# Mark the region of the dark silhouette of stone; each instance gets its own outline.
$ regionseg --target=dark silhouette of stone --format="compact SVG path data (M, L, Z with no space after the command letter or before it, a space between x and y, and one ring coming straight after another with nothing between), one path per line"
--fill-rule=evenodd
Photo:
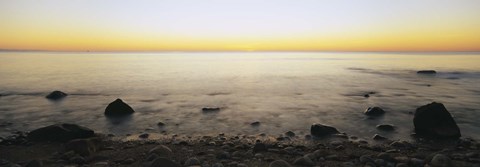
M104 115L112 117L126 116L134 113L135 112L129 105L125 103L120 99L116 99L116 100L112 102L106 107Z
M434 70L421 70L416 72L418 73L416 74L436 74L436 71Z
M431 103L417 108L413 120L416 134L420 136L436 138L459 138L461 135L460 130L455 121L442 103L431 102Z
M265 144L261 143L256 143L253 148L253 152L255 153L262 152L266 152L267 150L267 146Z
M205 112L215 112L220 111L220 108L218 107L206 107L202 108L202 111Z
M329 126L321 124L313 124L311 127L311 134L316 137L321 137L333 134L338 134L339 132L336 128Z
M379 124L381 125L377 125L376 127L378 130L387 131L391 131L395 130L395 129L394 125L388 124Z
M366 109L364 113L365 115L372 116L379 116L384 114L385 112L384 110L379 107L370 107Z
M163 157L159 157L161 158L158 158L152 161L148 166L149 167L181 167L181 165L169 159Z
M66 124L56 124L37 129L30 132L27 136L28 140L35 141L51 141L64 142L75 139L94 137L94 131L85 127L73 124L68 124L64 123Z
M259 126L260 124L260 122L258 121L254 121L256 122L253 122L249 125L254 126Z
M386 140L387 138L378 134L375 134L373 137L374 140Z
M52 92L46 96L47 99L54 100L58 100L63 98L69 95L61 91L56 90Z

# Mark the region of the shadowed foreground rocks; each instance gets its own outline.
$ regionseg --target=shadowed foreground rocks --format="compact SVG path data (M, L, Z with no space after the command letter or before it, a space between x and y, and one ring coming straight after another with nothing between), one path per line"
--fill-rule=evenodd
M88 128L73 124L69 124L65 123L63 124L56 124L37 129L30 132L27 137L29 141L49 141L64 142L75 139L93 137L94 135L94 131Z
M317 123L312 125L310 130L312 135L316 137L323 137L329 135L336 134L340 133L336 128L329 126Z
M431 102L431 103L420 107L416 110L413 121L415 129L416 134L424 137L435 138L459 138L461 135L460 130L455 121L442 103Z
M112 102L106 107L105 112L104 114L108 117L118 117L130 115L134 113L135 112L132 107L131 107L120 99L116 99L116 100Z

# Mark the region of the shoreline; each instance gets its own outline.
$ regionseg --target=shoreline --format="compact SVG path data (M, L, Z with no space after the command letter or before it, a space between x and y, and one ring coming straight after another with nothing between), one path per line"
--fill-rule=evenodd
M225 134L198 136L151 134L132 135L127 137L102 134L95 134L93 138L77 139L67 142L29 141L27 133L18 133L12 141L17 141L18 143L5 144L5 140L0 143L0 166L15 166L14 164L25 166L35 164L42 166L141 166L152 167L160 165L154 163L165 163L161 166L169 166L168 164L175 166L209 166L213 167L228 166L277 166L286 163L290 166L424 166L428 165L434 167L438 160L444 163L451 163L451 166L478 166L480 162L480 143L473 139L466 138L443 140L430 140L420 138L413 142L394 140L386 140L371 142L343 133L317 138L304 139L297 137L287 137L280 140L276 137L265 134L257 135L237 135ZM157 154L167 154L169 155L153 155L155 147L168 147L168 153L161 151ZM153 162L163 156L167 157L161 162Z

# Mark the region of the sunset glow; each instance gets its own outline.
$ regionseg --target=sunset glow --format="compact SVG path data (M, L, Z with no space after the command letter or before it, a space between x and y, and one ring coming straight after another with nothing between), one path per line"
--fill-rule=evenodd
M0 5L0 49L13 50L98 51L480 51L480 0L411 0L393 1L371 0L362 1L278 0L257 1L253 0L232 1L216 0L197 1L193 0L134 1L52 0L37 1L31 0L1 0Z

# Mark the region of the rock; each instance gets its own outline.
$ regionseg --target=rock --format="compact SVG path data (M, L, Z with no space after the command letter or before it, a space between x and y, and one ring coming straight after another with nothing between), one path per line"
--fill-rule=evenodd
M75 156L69 159L70 162L77 164L82 164L86 163L85 157L84 159L82 156L77 156L79 155Z
M173 155L173 153L171 149L164 145L160 145L158 146L157 146L153 148L149 151L149 154L155 153L158 157L162 157L169 158Z
M418 73L416 74L436 74L436 71L434 70L421 70L416 72Z
M139 137L140 138L145 139L149 137L149 134L147 133L142 133L144 134L140 134Z
M216 112L220 111L220 108L218 107L206 107L202 108L202 111L205 112Z
M125 103L120 99L116 99L116 100L110 103L106 108L104 114L109 117L113 117L126 116L134 113L135 112L129 105Z
M299 157L301 158L297 158L294 162L293 164L295 165L304 166L315 166L315 164L310 158L306 157Z
M223 167L225 166L221 163L216 163L211 166L213 167Z
M192 157L194 158L190 158L185 161L184 166L188 166L186 167L190 166L201 165L200 159L199 161L196 157Z
M372 138L375 140L384 140L389 139L385 137L378 134L375 134Z
M269 167L291 167L291 165L287 162L283 160L276 160L272 162L269 164Z
M377 156L377 158L382 159L386 161L391 161L392 160L392 156L388 153L382 152L381 154L380 152Z
M451 160L446 156L442 154L436 154L432 159L430 163L428 164L431 165L433 167L453 167L453 164Z
M369 107L365 110L364 114L370 116L379 116L384 114L385 112L382 108L378 107Z
M359 159L360 161L360 162L364 164L370 162L374 162L374 161L370 156L366 155L362 155L362 157L361 155Z
M409 167L408 164L404 163L397 163L395 167Z
M413 120L416 134L426 137L437 138L459 138L461 135L460 130L455 121L447 110L442 103L431 102L431 103L417 108Z
M56 90L52 92L46 96L47 99L54 100L58 100L63 98L69 95L61 91Z
M415 158L411 158L410 161L410 165L416 167L423 167L425 163L425 161L421 159Z
M260 124L260 122L256 121L254 122L253 122L249 125L254 126L259 126Z
M75 124L69 124L63 123L65 124L56 124L40 128L32 131L28 134L27 139L33 141L52 141L65 142L74 139L85 138L94 137L94 131L85 127L80 126Z
M340 132L335 128L330 126L319 124L314 124L311 126L311 130L310 130L312 135L317 137L321 137L333 134L337 134Z
M65 150L68 151L72 151L78 154L83 156L87 156L90 155L98 150L98 144L100 141L96 139L74 139L76 140L72 140L65 144Z
M362 96L366 98L370 97L370 95L369 94L365 94L365 95Z
M124 164L128 164L126 165L134 163L136 161L132 158L128 158L124 160L120 163Z
M266 152L268 150L266 145L262 143L256 143L253 148L253 153L264 152Z
M28 162L25 166L26 167L39 167L43 166L43 165L42 161L38 160L32 160Z
M387 131L391 131L395 130L395 129L394 125L388 124L379 124L381 125L377 125L376 127L378 130Z
M165 126L165 123L161 122L159 122L158 121L157 126L161 126L159 127L164 126Z
M330 145L335 146L333 147L339 146L343 144L343 142L338 140L333 140L335 141L331 141L330 144Z
M148 166L149 167L181 167L181 165L169 159L163 157L159 157L161 158L158 158L152 161Z
M295 135L295 133L291 131L288 131L284 134L289 137L294 137Z

